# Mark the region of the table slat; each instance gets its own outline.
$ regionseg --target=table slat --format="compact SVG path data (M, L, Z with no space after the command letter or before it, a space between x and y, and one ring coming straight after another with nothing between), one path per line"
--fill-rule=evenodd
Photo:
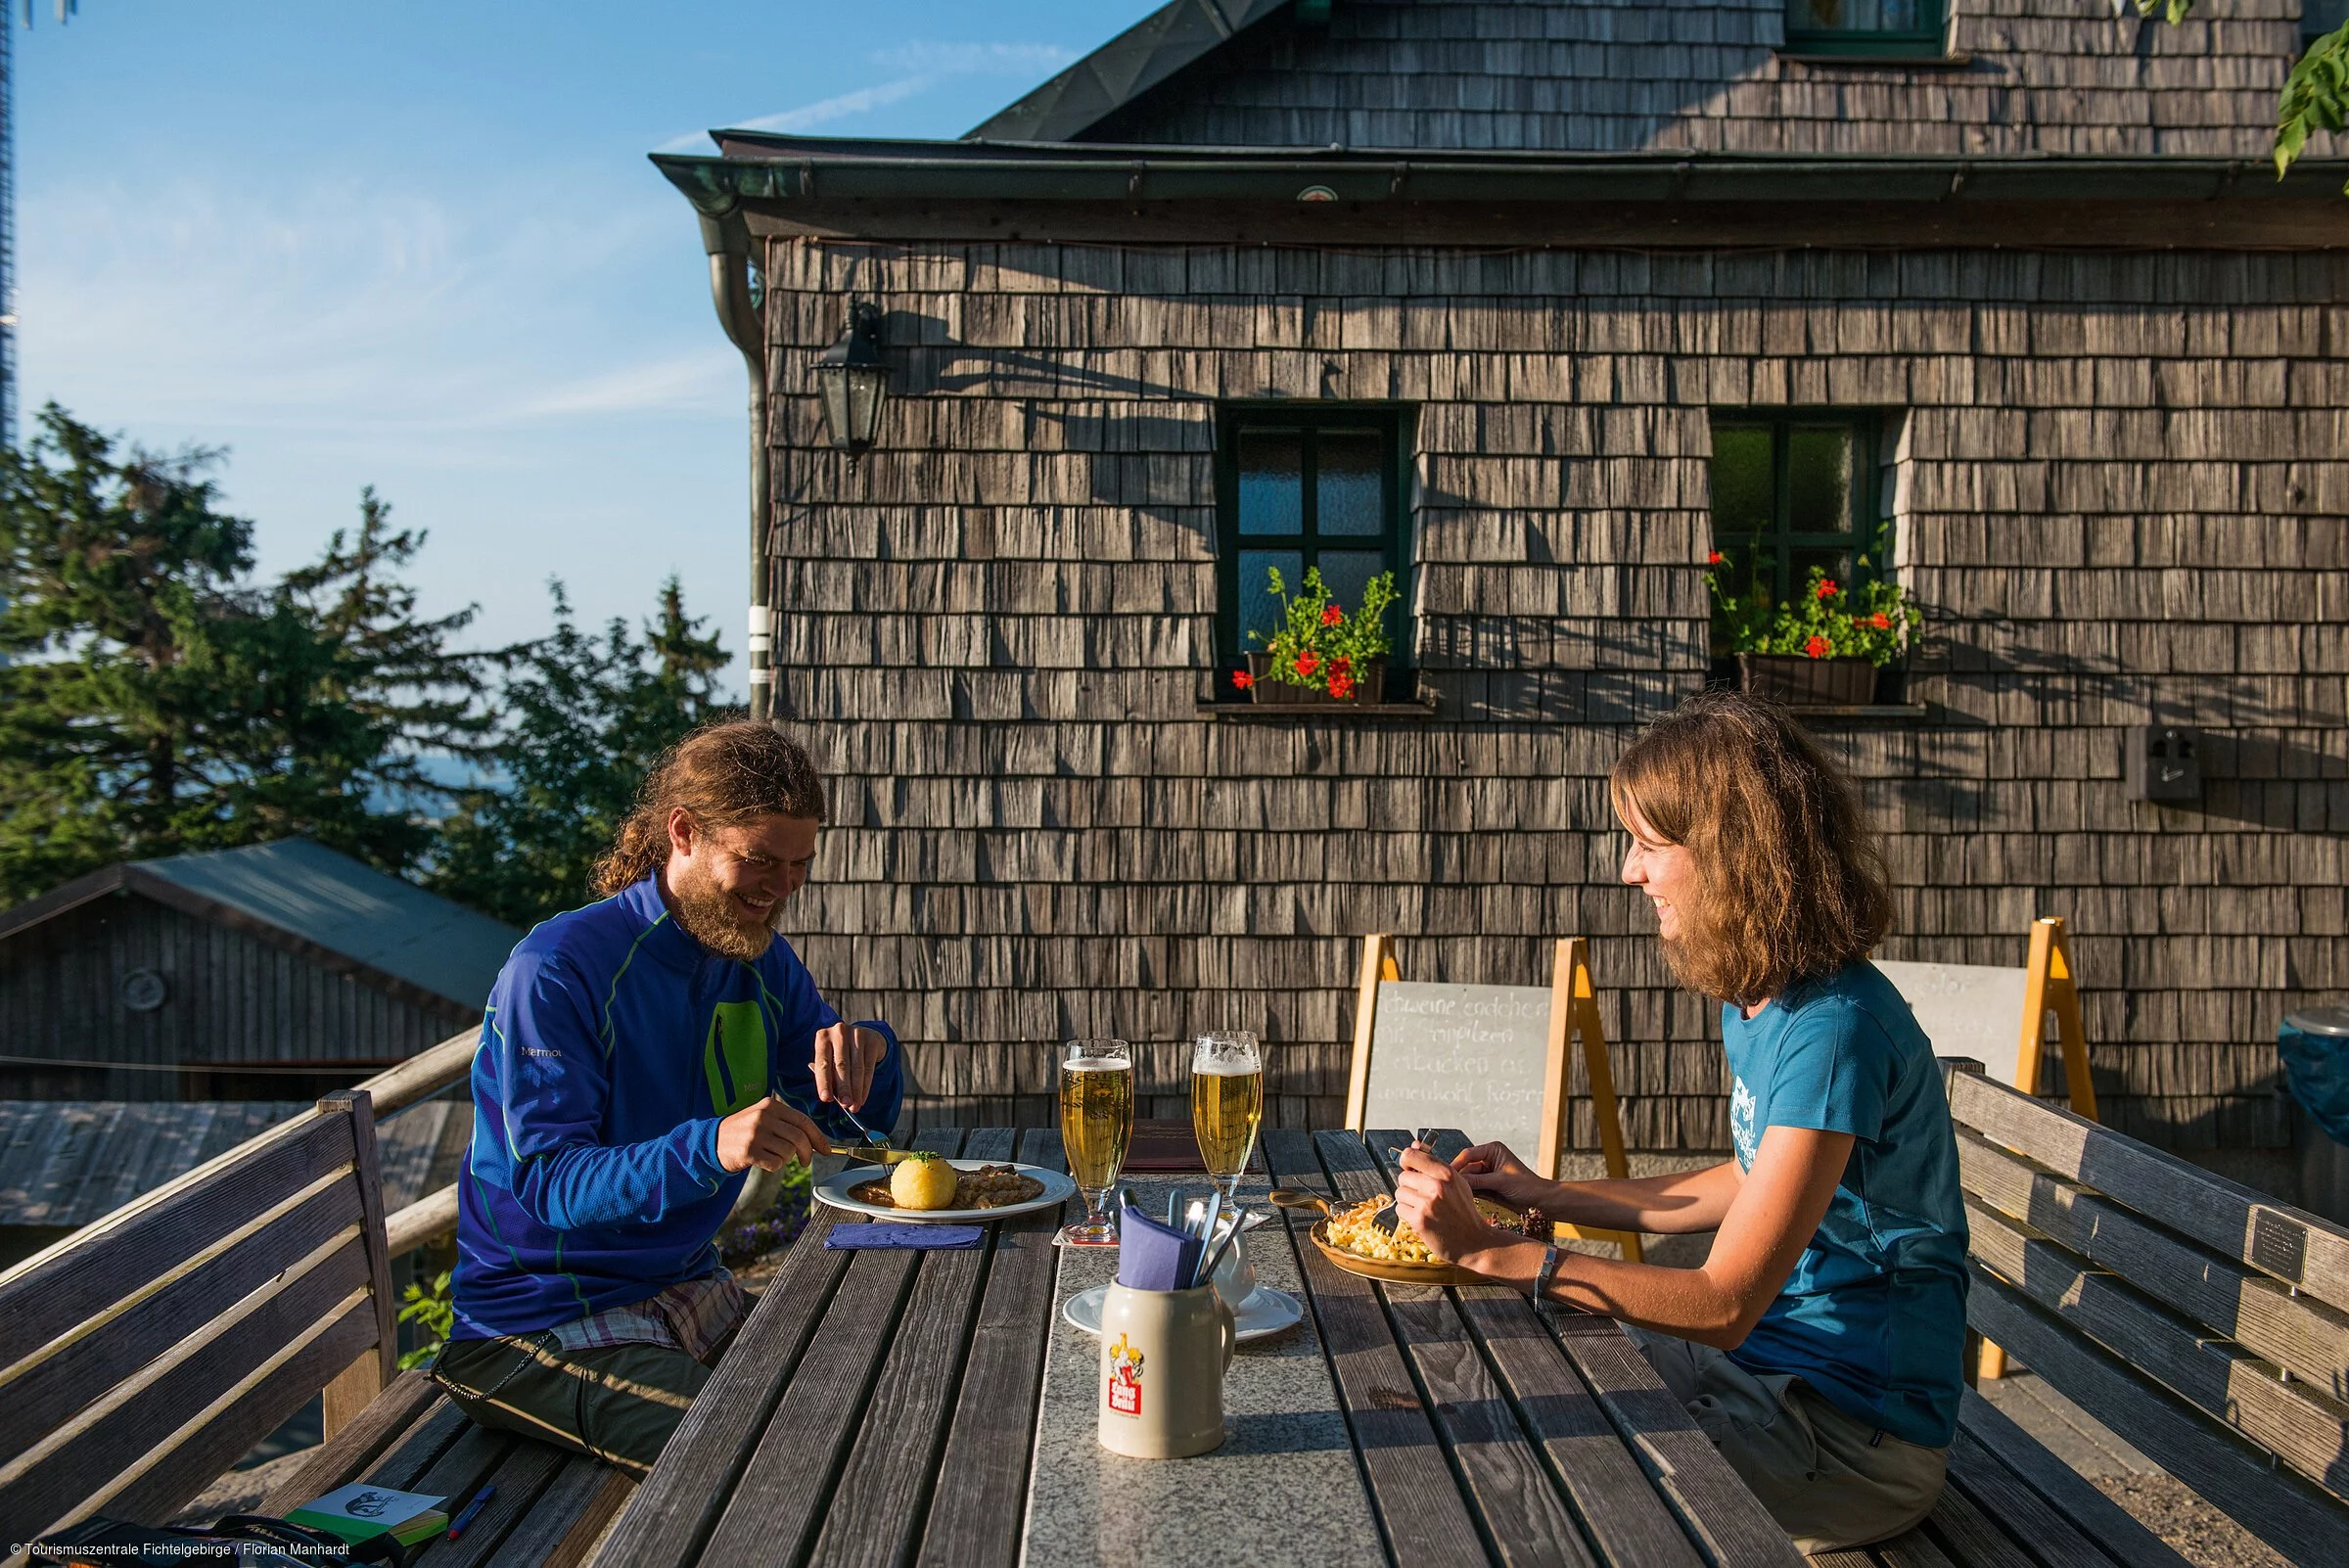
M1491 1561L1371 1283L1335 1268L1300 1233L1300 1221L1282 1215L1293 1234L1312 1306L1351 1427L1367 1489L1394 1558L1420 1568L1441 1564L1484 1565ZM1313 1138L1288 1130L1268 1130L1264 1138L1265 1156L1282 1182L1324 1179L1312 1145L1320 1138L1348 1138L1351 1134L1326 1132Z
M920 1253L915 1283L869 1402L870 1416L862 1425L830 1501L810 1561L828 1568L887 1568L904 1560L919 1535L923 1509L947 1428L948 1407L960 1380L988 1261L988 1247ZM961 1147L964 1158L1006 1161L1013 1154L1015 1133L1006 1128L972 1130Z
M851 1254L825 1250L835 1212L819 1205L759 1300L718 1367L625 1507L597 1555L598 1562L635 1568L679 1568L695 1559L708 1533L725 1505L750 1445L766 1429L768 1418L833 1297Z
M999 1225L931 1501L917 1564L926 1568L1009 1568L1018 1558L1041 1372L1052 1316L1058 1258L1052 1238L1064 1220L1065 1206ZM1030 1130L1021 1152L1027 1164L1065 1169L1059 1133L1048 1130Z
M1379 1285L1393 1328L1417 1373L1438 1428L1502 1562L1595 1565L1595 1560L1543 1467L1539 1454L1493 1377L1451 1297L1446 1290ZM1345 1137L1315 1141L1332 1183L1344 1198L1359 1200L1387 1191L1391 1175L1382 1150L1410 1142L1410 1132L1374 1130L1363 1140Z
M1593 1315L1558 1314L1550 1325L1565 1353L1703 1550L1715 1561L1726 1565L1796 1565L1804 1561L1783 1532L1612 1319Z
M835 1477L857 1431L869 1389L890 1344L920 1254L904 1251L863 1251L846 1254L849 1267L814 1335L725 1502L700 1560L714 1568L742 1563L789 1564L798 1562L823 1512Z
M1463 1317L1514 1404L1517 1417L1547 1458L1593 1546L1616 1568L1693 1568L1703 1560L1673 1513L1543 1324L1529 1300L1511 1288L1473 1286L1454 1291ZM1402 1131L1371 1131L1366 1142L1391 1185L1396 1171L1384 1151L1409 1136ZM1451 1158L1469 1145L1465 1135L1453 1130L1437 1130L1431 1146L1440 1157Z

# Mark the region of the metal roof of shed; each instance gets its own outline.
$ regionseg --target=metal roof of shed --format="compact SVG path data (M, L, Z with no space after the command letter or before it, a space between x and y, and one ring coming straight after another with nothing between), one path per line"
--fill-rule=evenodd
M138 862L149 873L299 935L376 969L470 1006L484 1003L506 957L523 933L304 838L260 845Z
M0 914L0 940L107 894L124 891L142 894L201 918L237 925L289 946L319 963L467 1013L481 1009L506 958L522 932L304 838L131 862L104 869Z

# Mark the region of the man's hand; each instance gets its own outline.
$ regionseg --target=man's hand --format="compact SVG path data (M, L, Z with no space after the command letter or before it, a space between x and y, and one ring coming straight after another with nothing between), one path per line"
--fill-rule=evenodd
M717 1128L716 1150L721 1168L731 1174L755 1165L765 1171L776 1171L795 1158L807 1165L817 1153L828 1151L832 1142L811 1120L781 1100L770 1096L722 1120Z
M1538 1176L1503 1143L1494 1142L1473 1146L1453 1158L1452 1169L1466 1178L1474 1192L1488 1194L1507 1207L1522 1209L1551 1202L1555 1185Z
M886 1054L886 1040L877 1032L845 1024L836 1024L817 1032L814 1038L813 1075L818 1099L843 1105L852 1113L860 1109L869 1095L875 1072Z
M1469 1178L1425 1150L1416 1146L1404 1150L1396 1183L1396 1203L1402 1218L1440 1259L1455 1263L1491 1245L1498 1233L1477 1212Z

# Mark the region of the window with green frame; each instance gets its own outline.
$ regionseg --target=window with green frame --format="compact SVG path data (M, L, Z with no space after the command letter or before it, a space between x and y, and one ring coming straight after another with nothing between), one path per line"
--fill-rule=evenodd
M1876 415L1820 411L1755 412L1742 410L1714 415L1710 471L1714 550L1724 558L1715 568L1741 602L1759 588L1764 602L1774 607L1803 586L1813 566L1841 583L1863 584L1881 572L1890 534L1880 522L1877 447L1881 422ZM1716 613L1714 634L1715 657L1727 655L1727 629Z
M1375 576L1393 571L1401 598L1386 614L1394 669L1408 662L1405 451L1408 411L1394 406L1285 403L1225 405L1220 412L1218 438L1218 640L1223 678L1263 644L1247 635L1252 629L1268 635L1279 626L1281 604L1268 590L1268 570L1277 569L1293 592L1309 567L1317 567L1333 599L1351 614Z
M1786 0L1785 46L1787 53L1914 57L1941 56L1946 52L1945 0Z

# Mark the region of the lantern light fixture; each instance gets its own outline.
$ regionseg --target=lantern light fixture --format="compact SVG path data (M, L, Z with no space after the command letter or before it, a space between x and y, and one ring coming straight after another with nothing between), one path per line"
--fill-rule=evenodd
M841 338L818 357L814 366L822 415L830 444L848 454L852 470L876 441L891 372L882 355L880 337L883 314L869 302L852 304L848 329Z

